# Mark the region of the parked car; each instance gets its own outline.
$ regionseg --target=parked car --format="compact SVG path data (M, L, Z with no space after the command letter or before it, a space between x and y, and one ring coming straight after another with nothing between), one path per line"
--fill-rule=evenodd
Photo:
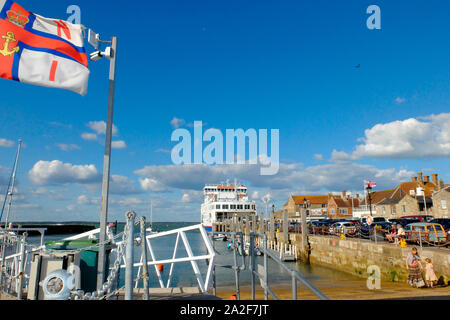
M450 218L437 218L432 220L431 219L430 223L436 223L442 225L444 229L447 233L450 233Z
M337 235L341 234L348 235L352 235L356 233L356 228L353 223L346 221L340 221L342 222L337 222L331 225L329 229L329 231L331 234L335 234Z
M318 221L311 225L310 232L316 234L328 234L329 232L329 228L333 223L332 221L326 220L321 220L323 221Z
M404 229L408 224L416 222L420 222L420 220L418 219L408 219L396 218L393 218L389 219L389 222L393 224L400 224Z
M386 219L383 217L373 217L373 222L386 222ZM360 221L362 224L366 224L367 222L365 217L363 218L361 218Z
M414 215L410 216L402 216L399 218L404 219L417 219L421 222L428 222L435 218L434 217L430 215Z
M392 223L388 222L373 222L370 226L366 224L362 224L360 230L364 233L372 233L374 228L375 229L379 231L381 230L384 232L382 233L387 233L391 231L392 227Z
M427 242L434 243L445 243L447 238L446 233L442 225L435 223L431 223L421 222L419 223L412 223L407 226L406 235L406 240L410 242L420 243L421 241L427 243Z

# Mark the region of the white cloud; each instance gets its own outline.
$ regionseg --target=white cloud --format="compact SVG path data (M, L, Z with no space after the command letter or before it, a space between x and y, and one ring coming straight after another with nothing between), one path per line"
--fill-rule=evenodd
M105 134L106 130L106 122L104 121L91 121L86 125L98 134ZM118 134L118 130L117 127L113 124L112 132L113 136L116 136Z
M145 179L140 178L139 181L140 184L142 189L146 191L161 192L165 191L168 189L165 187L156 180L155 179L147 178L143 178Z
M397 104L401 104L405 102L406 100L406 99L401 97L397 97L395 100L395 101Z
M58 160L48 161L39 160L28 173L31 182L36 185L61 185L74 183L81 184L87 184L99 181L100 175L94 165L75 165L68 163L64 163Z
M77 203L83 205L99 205L100 203L100 199L96 198L91 198L85 195L80 195L77 199Z
M316 160L323 161L324 159L322 154L314 154L314 157Z
M91 133L82 133L81 136L83 140L93 141L97 140L97 134Z
M413 173L405 170L385 169L379 169L373 166L354 163L346 161L303 168L301 164L281 164L278 174L271 176L261 176L258 165L224 165L208 166L203 164L152 166L148 166L134 172L151 180L153 184L183 190L183 194L188 190L200 191L206 183L217 183L228 179L232 180L236 178L241 182L248 184L253 188L268 188L274 190L302 190L306 192L317 192L338 191L342 189L363 189L363 180L374 180L380 188L390 188L402 181L409 180Z
M184 119L180 119L175 117L170 121L171 126L175 128L179 128L179 127L184 125L185 124L185 120Z
M364 144L357 145L351 157L354 159L365 157L382 158L423 158L428 157L432 158L439 157L446 157L450 156L450 113L443 113L420 118L412 118L401 121L395 121L384 124L378 124L369 129L365 130L365 137L360 139Z
M143 204L145 201L139 198L133 197L129 197L122 199L117 202L120 206L125 207L130 207Z
M202 191L192 190L182 190L182 195L181 202L186 203L192 203L190 202L198 203L202 201L203 199L203 193Z
M82 148L75 144L65 144L59 143L57 144L56 144L59 149L63 151L79 150Z
M127 147L125 141L121 140L117 140L119 141L112 141L111 146L114 149L123 149Z
M13 141L2 138L0 138L0 147L11 147L15 145L15 142Z
M110 185L109 190L111 194L125 195L130 194L137 194L142 192L142 190L139 190L136 186L134 181L125 176L117 175L111 175Z

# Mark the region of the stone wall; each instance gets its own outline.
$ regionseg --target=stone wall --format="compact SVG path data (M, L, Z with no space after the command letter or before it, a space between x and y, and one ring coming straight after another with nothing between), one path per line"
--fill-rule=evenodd
M340 238L328 236L315 236L309 235L309 241L311 246L311 250L309 258L312 265L316 264L328 267L366 278L368 277L367 268L372 265L376 265L380 268L382 281L406 281L409 272L406 269L405 262L407 255L411 250L412 246L404 248L387 243L379 244L370 241L349 239L341 240ZM435 272L438 278L442 277L441 281L443 281L447 284L450 280L450 249L428 248L423 248L417 247L424 267L425 267L425 258L430 258L434 266ZM301 247L301 241L296 235L290 239L293 243L298 245L299 251Z

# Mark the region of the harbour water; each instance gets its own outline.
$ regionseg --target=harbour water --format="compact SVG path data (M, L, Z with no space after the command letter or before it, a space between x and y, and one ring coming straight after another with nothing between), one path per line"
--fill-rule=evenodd
M313 283L317 281L333 283L341 281L361 280L361 279L343 272L330 269L318 266L312 266L299 262L286 262L289 267L301 273L305 278ZM190 262L175 263L171 283L171 287L197 287L197 281ZM174 234L151 240L152 249L157 260L172 259L176 240L176 235ZM277 264L269 258L268 261L269 285L277 285L290 283L291 279L289 274ZM216 265L233 265L233 252L227 248L227 241L214 241L214 245L216 252ZM234 271L231 269L216 267L216 279L217 287L230 287L234 285L235 281ZM198 231L189 231L186 234L194 255L208 254ZM198 223L168 222L161 222L159 223L153 223L153 230L161 232L197 224ZM149 267L149 287L159 287L159 284L154 267ZM251 278L249 270L240 272L240 284L243 286L250 284ZM181 240L179 243L176 258L186 257L187 253ZM72 235L52 235L45 237L45 241L60 240ZM199 260L198 266L204 278L207 270L207 263L203 260ZM141 254L141 248L137 245L134 250L134 256L135 262L139 262ZM170 265L165 265L162 274L164 282L167 281ZM34 245L38 245L40 241L40 237L29 237L28 241ZM120 277L120 286L124 286L124 270L122 270ZM260 256L256 258L256 263L263 264L263 257ZM117 232L123 231L123 224L119 224ZM238 257L238 262L242 263L241 257ZM142 288L142 281L137 285ZM137 234L140 228L135 228ZM137 275L137 267L134 274Z

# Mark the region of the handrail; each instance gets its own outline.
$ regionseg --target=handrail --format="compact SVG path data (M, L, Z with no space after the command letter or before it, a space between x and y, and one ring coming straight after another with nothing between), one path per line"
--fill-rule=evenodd
M330 300L325 295L307 280L298 272L290 268L283 262L277 257L267 249L267 240L268 238L266 234L252 232L250 235L250 243L251 251L250 249L252 259L254 260L254 243L253 239L255 236L260 237L264 239L264 243L263 254L270 257L287 271L291 274L293 287L293 298L296 299L296 290L294 293L294 288L296 289L296 286L295 279L299 281L305 285L318 297L323 300ZM266 281L263 278L263 288L273 295ZM252 274L257 276L261 281L261 275L253 270L252 269ZM252 290L254 293L254 281L252 281ZM253 268L255 263L252 263ZM266 275L268 270L265 270Z

